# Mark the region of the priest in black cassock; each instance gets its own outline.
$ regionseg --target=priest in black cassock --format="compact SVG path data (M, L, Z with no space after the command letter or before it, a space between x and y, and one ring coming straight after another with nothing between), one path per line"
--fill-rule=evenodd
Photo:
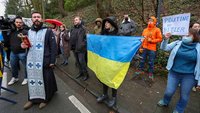
M21 47L24 48L29 48L29 50L27 54L27 62L26 66L27 66L28 86L28 101L24 106L25 110L30 108L34 104L39 104L39 109L40 109L44 108L51 99L56 91L57 91L57 87L53 69L55 62L56 58L57 48L56 44L55 37L51 29L47 29L49 28L43 26L42 16L39 12L36 12L32 13L32 20L33 24L32 28L28 31L28 38L30 42L31 46L32 47L28 47L28 43L22 42Z

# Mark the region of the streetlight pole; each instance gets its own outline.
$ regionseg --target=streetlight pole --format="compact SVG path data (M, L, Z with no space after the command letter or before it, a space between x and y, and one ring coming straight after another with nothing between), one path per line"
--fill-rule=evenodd
M157 24L158 26L160 22L160 17L161 7L163 0L157 0L157 5L158 3L157 8L157 21L158 19Z

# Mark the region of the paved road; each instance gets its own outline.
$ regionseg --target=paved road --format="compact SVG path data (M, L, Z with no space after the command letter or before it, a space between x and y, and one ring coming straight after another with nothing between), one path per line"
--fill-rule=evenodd
M2 92L2 96L6 97L10 99L16 100L18 103L14 105L1 100L0 101L0 113L97 113L91 106L86 103L84 99L80 95L76 93L58 77L56 72L56 78L58 87L58 91L55 95L54 97L48 105L48 106L41 110L38 109L38 105L34 105L33 107L26 111L23 110L23 106L27 100L27 86L21 86L21 83L22 79L17 83L9 87L11 89L16 89L14 90L18 92L18 94L12 94L8 92L4 91ZM10 72L8 72L8 79L10 79Z

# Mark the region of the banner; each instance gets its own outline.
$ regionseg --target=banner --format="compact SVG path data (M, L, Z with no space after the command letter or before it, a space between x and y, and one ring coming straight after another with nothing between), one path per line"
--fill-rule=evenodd
M163 34L167 34L165 33L169 32L173 35L187 35L189 31L190 15L192 14L188 13L184 13L186 14L180 14L176 15L168 16L162 18L163 20Z

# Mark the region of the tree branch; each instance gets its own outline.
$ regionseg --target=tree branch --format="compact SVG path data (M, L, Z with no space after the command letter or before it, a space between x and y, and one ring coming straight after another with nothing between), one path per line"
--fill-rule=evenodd
M65 11L64 6L64 0L59 0L58 3L58 7L60 14L61 12L62 17L68 16L68 13Z

